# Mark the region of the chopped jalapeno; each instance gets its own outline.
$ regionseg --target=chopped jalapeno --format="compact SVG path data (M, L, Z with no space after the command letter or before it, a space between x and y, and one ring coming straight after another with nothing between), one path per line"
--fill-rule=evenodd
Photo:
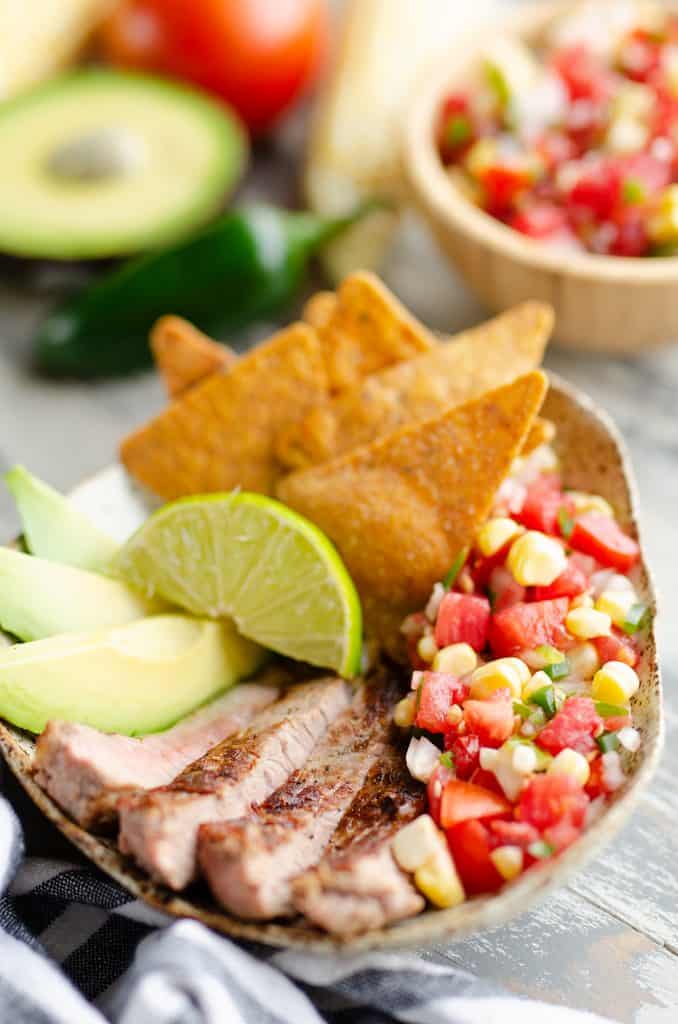
M646 604L639 602L631 606L627 613L621 628L628 634L632 634L643 628L647 624L647 620L649 616L649 609Z
M555 681L565 678L569 673L570 668L569 663L565 657L563 660L545 665L543 671L554 681Z
M643 203L647 198L646 190L642 182L636 178L629 177L624 182L622 188L622 194L623 202L627 205L633 205Z
M454 768L454 759L451 751L447 751L440 755L439 763L448 769L453 770Z
M630 713L629 707L598 701L595 702L595 709L598 715L604 719L608 718L625 717L629 715Z
M565 660L565 655L556 648L548 644L544 644L535 649L535 654L539 656L547 665L554 664Z
M527 851L531 856L537 859L545 859L551 857L554 852L554 847L550 844L543 840L539 840L532 843L528 846Z
M467 559L470 549L466 547L461 549L443 580L443 585L447 591L452 588Z
M552 718L557 713L557 706L555 693L553 685L545 686L538 690L530 696L531 703L537 704L544 712L548 718Z
M468 118L461 114L456 114L451 117L446 126L444 134L446 143L451 146L456 147L465 143L471 138L472 130L470 122Z
M618 736L616 730L611 732L603 732L600 736L596 737L596 742L602 753L604 753L615 750L620 746Z
M515 700L513 702L513 712L521 717L520 718L524 720L530 717L532 710L529 706L521 701Z
M567 539L572 535L575 523L566 506L562 505L558 511L557 516L558 525L564 538Z

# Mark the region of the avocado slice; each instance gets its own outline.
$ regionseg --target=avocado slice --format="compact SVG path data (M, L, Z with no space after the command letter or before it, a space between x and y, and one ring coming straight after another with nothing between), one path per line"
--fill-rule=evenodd
M0 650L0 715L15 725L38 734L50 719L75 721L109 732L133 735L163 730L243 677L253 674L267 656L264 649L239 635L230 621L213 622L178 614L151 617L117 628L53 637Z
M72 502L18 464L5 474L5 481L16 502L21 517L24 539L28 550L38 557L94 572L105 571L119 546L117 542L98 529Z
M16 255L60 260L120 256L173 243L207 222L222 206L226 195L235 185L246 163L247 145L245 132L236 116L227 107L200 92L168 80L140 74L103 69L86 69L62 76L0 106L0 251Z
M22 640L31 641L62 634L123 625L146 616L167 606L146 599L123 583L97 574L35 557L6 547L0 547L0 627Z

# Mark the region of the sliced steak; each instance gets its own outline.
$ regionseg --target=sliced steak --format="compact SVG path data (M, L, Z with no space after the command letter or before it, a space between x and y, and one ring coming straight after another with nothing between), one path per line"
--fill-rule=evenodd
M245 733L219 744L184 770L171 784L145 793L124 797L119 801L120 831L119 844L122 851L130 854L154 877L176 890L184 888L196 875L196 844L198 828L202 823L239 817L248 813L252 804L260 802L285 782L291 773L303 764L332 721L344 710L349 700L348 686L336 676L294 686L281 698L258 715Z
M246 728L254 716L275 700L281 691L274 683L286 678L279 668L268 673L263 677L271 682L241 684L165 731L138 739L103 732L88 726L64 721L51 721L37 740L34 763L35 779L63 809L85 828L102 827L115 821L117 800L125 792L148 789L168 783L185 767L221 741Z
M369 773L360 792L339 824L327 853L316 867L297 878L293 886L294 904L297 910L326 931L343 936L355 935L417 914L425 907L425 901L397 865L391 853L391 842L398 830L425 811L425 788L410 776L405 763L405 750L392 741Z
M382 677L362 686L356 693L350 707L335 721L304 766L293 774L286 783L255 810L251 818L202 826L199 836L199 860L212 892L221 905L244 919L266 919L292 913L291 880L318 860L345 812L360 789L369 770L382 753L389 733L392 708L399 695L395 684Z

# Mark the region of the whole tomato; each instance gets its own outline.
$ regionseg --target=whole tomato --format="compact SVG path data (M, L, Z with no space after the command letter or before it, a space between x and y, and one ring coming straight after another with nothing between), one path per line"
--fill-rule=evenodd
M100 30L99 42L102 55L111 63L178 77L215 93L235 108L254 134L264 132L292 105L315 78L325 50L329 23L327 0L158 0L123 0Z

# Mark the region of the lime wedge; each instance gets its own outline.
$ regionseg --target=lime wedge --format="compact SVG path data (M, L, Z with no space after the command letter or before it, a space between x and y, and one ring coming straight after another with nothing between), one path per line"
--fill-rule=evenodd
M277 652L314 665L329 668L348 678L358 672L361 654L362 628L360 603L353 582L331 542L315 525L275 500L255 493L237 493L191 496L166 505L151 516L118 553L113 566L126 581L147 594L157 594L199 616L232 618L241 634Z

